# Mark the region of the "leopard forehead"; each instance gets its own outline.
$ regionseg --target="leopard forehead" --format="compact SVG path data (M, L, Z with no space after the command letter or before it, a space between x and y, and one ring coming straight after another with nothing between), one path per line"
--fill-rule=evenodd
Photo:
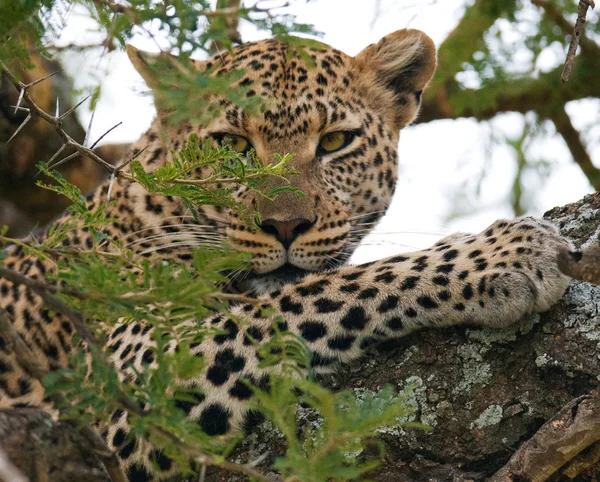
M214 69L215 76L242 70L245 75L234 84L242 89L246 98L257 97L263 100L264 112L262 116L250 116L231 104L227 105L216 125L229 123L231 127L249 130L262 140L267 142L305 136L312 131L319 133L328 130L361 128L365 105L361 97L361 86L354 71L354 59L331 47L294 49L284 43L275 41L265 41L247 45L208 62L205 68Z
M247 99L255 98L261 101L262 109L245 109L224 98L211 97L209 102L218 104L218 116L208 124L198 126L186 121L168 129L167 146L178 149L191 133L205 139L224 132L248 139L262 163L273 162L275 154L294 154L288 166L296 172L288 177L289 184L304 193L303 198L291 193L283 193L273 202L241 187L234 190L237 201L248 207L257 209L261 218L270 229L248 230L233 213L223 209L203 208L202 213L208 220L217 222L215 229L225 235L229 243L236 248L253 254L252 266L257 274L269 273L288 264L305 271L317 271L337 265L347 259L360 239L370 230L389 205L395 188L399 130L413 117L417 109L423 82L412 85L409 79L420 69L392 62L396 71L396 77L375 72L385 69L372 60L378 51L351 57L329 46L297 47L273 39L247 44L217 55L209 61L196 63L199 70L215 77L234 75L232 85ZM348 142L339 150L330 152L319 151L318 146L324 135L340 131L350 133ZM166 150L149 149L145 157L148 164L164 162ZM279 187L284 181L271 179L267 187ZM191 106L192 114L194 109L205 109L206 105ZM380 62L385 67L391 63L388 59ZM146 202L149 211L156 204Z

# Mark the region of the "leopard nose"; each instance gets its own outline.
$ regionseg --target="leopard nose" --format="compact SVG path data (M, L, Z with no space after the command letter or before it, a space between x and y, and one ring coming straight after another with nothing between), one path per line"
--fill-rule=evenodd
M278 221L274 219L264 219L260 225L261 230L266 233L274 235L279 242L287 249L299 235L309 230L312 225L314 224L315 220L311 221L304 218L295 218L285 221Z

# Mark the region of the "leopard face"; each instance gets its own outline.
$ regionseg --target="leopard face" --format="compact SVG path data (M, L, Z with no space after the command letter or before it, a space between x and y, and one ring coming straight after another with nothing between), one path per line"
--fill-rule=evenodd
M167 135L152 136L168 144L161 152L180 146L190 134L229 143L242 153L251 148L262 163L274 162L274 154L294 154L288 166L296 172L286 180L270 179L267 188L275 188L288 183L302 192L303 196L286 191L270 201L243 187L236 188L235 198L245 206L257 210L260 216L260 229L252 230L232 212L204 207L201 215L233 248L253 254L252 271L240 285L241 289L261 293L297 279L307 273L338 266L347 260L362 237L368 233L390 204L396 183L399 131L416 116L422 91L435 69L435 49L431 40L420 31L402 30L389 35L353 57L327 46L305 49L311 60L284 42L269 40L244 45L205 62L196 62L196 68L217 77L240 69L245 73L232 87L244 88L245 96L263 98L265 107L260 114L252 113L222 99L215 99L222 107L218 116L208 124L193 127L190 123L165 128ZM151 87L156 78L152 66L153 58L130 47L128 55ZM158 166L167 156L155 156L150 149L145 164ZM167 207L162 200L161 212L174 212L175 206Z

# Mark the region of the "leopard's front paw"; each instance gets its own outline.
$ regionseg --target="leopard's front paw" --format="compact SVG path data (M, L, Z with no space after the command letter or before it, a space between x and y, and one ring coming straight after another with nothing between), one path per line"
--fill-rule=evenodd
M558 269L558 254L566 248L570 250L574 249L572 243L560 235L558 229L548 221L531 217L523 217L512 220L499 220L495 222L478 236L478 244L488 246L487 264L486 269L490 268L500 273L499 279L503 278L503 272L509 273L505 277L506 281L522 285L519 289L531 291L529 312L538 312L547 310L562 297L568 286L570 279Z

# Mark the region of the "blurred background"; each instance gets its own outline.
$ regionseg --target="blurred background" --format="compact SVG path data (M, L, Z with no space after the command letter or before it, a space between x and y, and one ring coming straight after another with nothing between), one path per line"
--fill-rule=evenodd
M373 235L369 236L352 260L356 262L379 258L394 253L425 247L453 231L479 231L498 218L525 214L540 215L552 207L574 201L600 188L600 29L597 12L588 11L585 36L581 41L569 84L561 84L560 75L577 12L577 2L569 0L293 0L281 9L322 33L320 40L352 55L394 30L407 27L421 29L432 37L439 49L439 68L427 93L419 120L401 133L399 182L393 204ZM38 57L35 70L25 73L32 81L62 65L64 72L53 78L53 85L40 88L40 102L52 111L58 95L65 110L91 92L98 94L94 120L88 101L77 111L79 124L72 126L74 138L95 140L117 123L122 123L101 140L101 156L116 163L127 144L137 139L149 126L155 111L142 78L133 70L123 50L109 43L86 7L68 2L55 21L62 23L48 42L52 61ZM58 198L32 187L36 161L47 160L61 145L44 126L32 123L7 146L6 141L25 116L7 107L15 104L18 94L4 79L0 93L0 225L8 223L12 236L25 236L31 229L49 222L64 206ZM103 172L90 162L76 157L62 168L67 177L88 192L103 178ZM169 35L151 22L134 32L130 40L136 47L157 52ZM242 19L237 29L244 42L265 38L269 33ZM280 6L282 2L264 1L260 4Z

